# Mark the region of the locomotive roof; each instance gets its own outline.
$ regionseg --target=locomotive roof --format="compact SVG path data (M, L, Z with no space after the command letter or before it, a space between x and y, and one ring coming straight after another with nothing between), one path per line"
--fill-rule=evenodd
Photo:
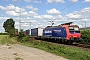
M45 28L52 28L61 27L63 26L48 26Z
M71 27L69 26L78 27L78 25L59 25L57 26L48 26L45 28L56 28L64 26L68 26Z
M63 25L69 25L73 23L74 22L67 22L69 23L60 24Z

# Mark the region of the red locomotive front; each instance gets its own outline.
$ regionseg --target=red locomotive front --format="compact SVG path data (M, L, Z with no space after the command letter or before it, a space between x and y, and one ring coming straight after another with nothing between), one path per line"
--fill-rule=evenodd
M66 40L67 38L67 41L71 43L72 42L77 42L81 41L81 35L79 27L76 25L64 25L62 26L66 28L67 35Z

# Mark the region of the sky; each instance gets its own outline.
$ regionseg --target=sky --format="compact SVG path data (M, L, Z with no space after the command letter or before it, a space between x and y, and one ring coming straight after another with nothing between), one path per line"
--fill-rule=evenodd
M90 22L89 24L90 20L90 0L0 0L0 25L1 29L0 27L0 32L4 32L5 31L3 27L3 24L7 19L12 18L15 22L15 28L17 29L21 29L26 30L32 28L30 29L35 28L45 28L46 26L50 26L51 24L50 20L51 21L53 21L55 26L58 25L62 24L63 23L69 22L73 22L73 24L75 24L79 26L80 28L85 27L90 27Z

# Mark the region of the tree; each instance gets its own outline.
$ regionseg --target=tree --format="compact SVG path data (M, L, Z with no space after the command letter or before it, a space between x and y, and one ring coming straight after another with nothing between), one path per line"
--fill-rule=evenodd
M15 26L14 28L15 20L14 22L12 18L9 19L7 19L3 24L3 26L5 30L5 32L7 32L11 35L9 36L13 36L15 33Z

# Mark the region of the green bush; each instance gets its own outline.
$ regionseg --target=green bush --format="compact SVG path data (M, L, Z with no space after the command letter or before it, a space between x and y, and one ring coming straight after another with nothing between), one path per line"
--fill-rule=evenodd
M86 43L90 44L90 30L82 30L81 33L82 37L82 41L80 42L85 43Z
M18 41L21 41L24 36L24 31L22 30L21 29L18 35Z
M27 42L29 39L29 35L22 37L21 42Z
M18 37L18 41L21 42L27 42L29 39L29 35L24 35L24 31L22 30L20 30Z

